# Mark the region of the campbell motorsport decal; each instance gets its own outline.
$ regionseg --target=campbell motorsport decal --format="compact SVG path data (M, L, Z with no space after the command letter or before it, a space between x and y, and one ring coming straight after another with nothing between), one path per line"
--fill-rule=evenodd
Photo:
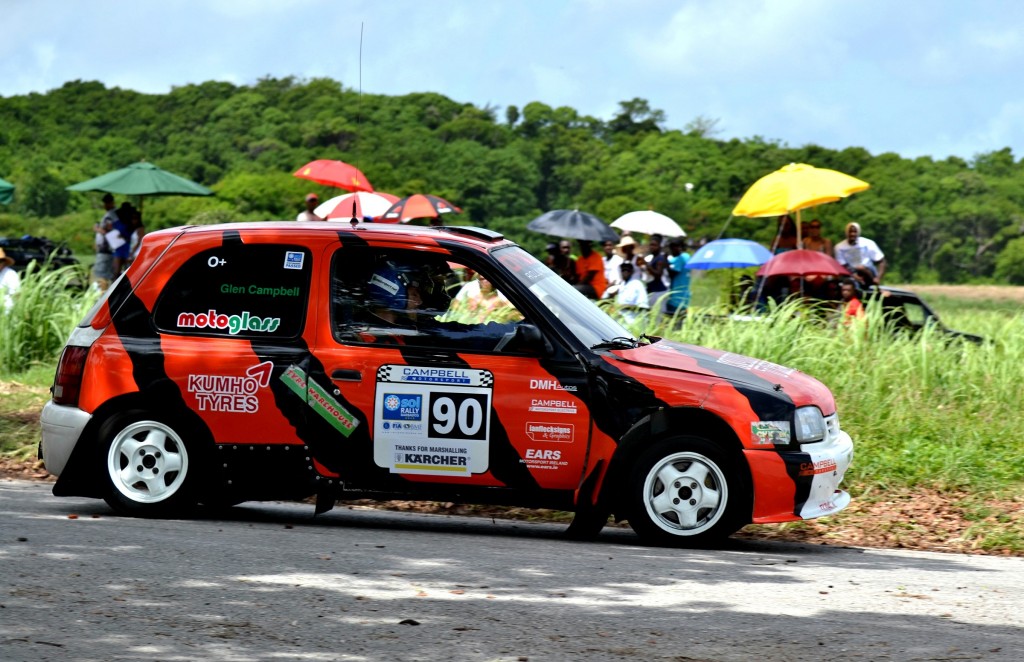
M751 424L752 442L757 445L786 445L790 443L791 436L790 425L788 421L760 421Z
M486 471L489 463L490 415L494 378L490 371L463 367L453 368L398 365L382 365L377 372L374 425L374 457L377 465L394 473L429 475L468 475Z
M253 315L248 311L244 311L240 314L223 314L211 309L204 313L183 312L178 315L177 322L178 328L195 328L199 329L208 328L216 330L227 330L232 336L244 331L272 333L276 331L280 324L280 318L262 318Z
M298 367L293 365L288 367L281 376L281 380L294 392L305 400L310 407L321 416L345 437L349 436L359 424L359 420L354 416L324 388L313 379L309 379L304 371Z
M199 411L239 413L256 413L259 408L259 399L256 395L259 389L268 386L273 363L268 360L247 369L244 376L234 375L189 374L187 380L187 391L195 396Z

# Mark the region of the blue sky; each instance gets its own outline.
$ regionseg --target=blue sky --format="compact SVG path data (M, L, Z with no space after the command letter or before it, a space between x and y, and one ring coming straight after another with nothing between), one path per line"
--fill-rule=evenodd
M498 109L538 101L554 107L569 106L584 114L610 120L622 101L640 97L667 115L666 128L681 128L698 116L717 120L718 139L760 137L796 147L811 143L836 150L857 145L875 154L895 152L903 156L964 157L1010 147L1018 159L1024 151L1024 2L987 0L617 0L0 0L0 97L45 92L73 80L98 80L109 86L161 94L176 86L212 80L249 84L264 76L328 77L365 92L392 95L429 90L457 100Z

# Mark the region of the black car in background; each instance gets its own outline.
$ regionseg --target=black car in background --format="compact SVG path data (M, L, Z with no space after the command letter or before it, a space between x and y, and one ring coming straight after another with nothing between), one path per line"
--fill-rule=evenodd
M887 320L891 320L897 331L904 330L914 333L918 332L931 325L948 337L979 343L984 341L983 337L951 329L944 325L937 314L913 291L880 286L869 289L864 295L866 304L870 306L880 303Z
M69 265L78 264L78 260L67 246L61 243L56 243L47 238L26 235L20 238L14 238L0 237L0 246L8 256L14 260L13 268L17 271L24 271L32 261L36 261L41 265L49 264L54 269Z

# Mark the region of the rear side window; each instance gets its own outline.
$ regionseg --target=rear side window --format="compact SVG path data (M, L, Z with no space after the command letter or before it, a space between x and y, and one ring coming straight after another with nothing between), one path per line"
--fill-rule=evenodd
M254 339L267 338L292 338L301 334L308 296L312 262L309 250L301 246L273 244L235 244L209 249L196 254L180 267L167 283L156 304L154 322L160 331L185 335L220 336Z

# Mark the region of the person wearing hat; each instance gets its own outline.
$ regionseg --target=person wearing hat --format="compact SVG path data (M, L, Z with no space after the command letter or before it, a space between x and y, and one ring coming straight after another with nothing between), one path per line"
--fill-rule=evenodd
M6 255L4 250L0 247L0 302L2 302L5 311L9 312L13 306L13 296L20 287L20 278L17 272L13 269L14 259Z
M319 202L318 195L314 193L310 193L305 196L305 209L297 215L296 221L322 221L325 220L314 213L314 209L318 206Z
M873 240L861 236L861 229L858 223L852 222L847 224L845 230L846 238L834 246L834 255L836 260L852 272L862 269L866 269L874 279L874 283L868 284L880 284L885 273L887 265L884 254Z

